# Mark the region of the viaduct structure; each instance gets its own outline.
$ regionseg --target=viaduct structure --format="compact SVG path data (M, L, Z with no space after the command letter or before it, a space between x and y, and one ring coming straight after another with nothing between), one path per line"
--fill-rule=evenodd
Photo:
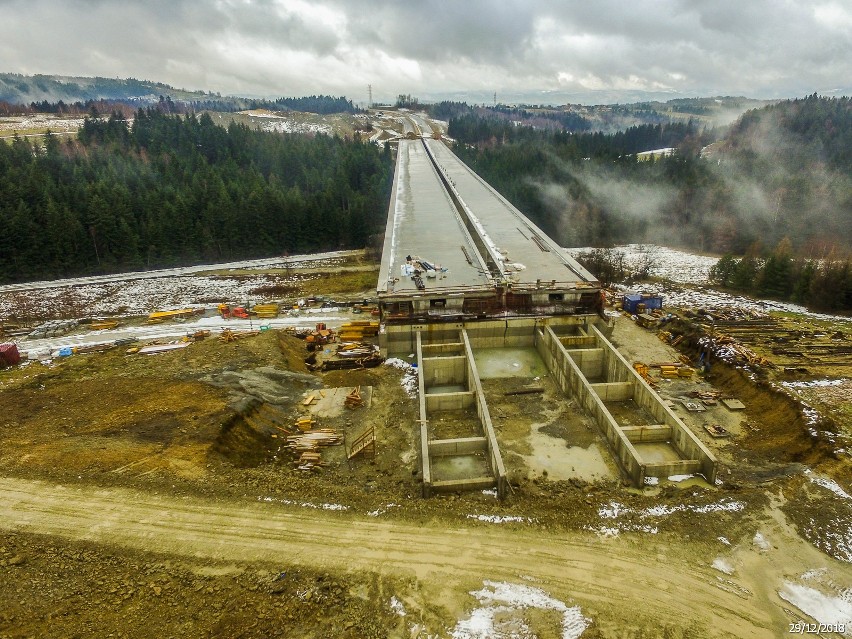
M400 140L377 291L382 322L379 343L387 356L415 357L419 372L420 457L424 497L439 492L495 487L501 499L510 488L475 358L478 348L534 348L539 354L563 393L572 397L592 416L622 472L635 486L643 486L646 477L702 472L709 482L715 481L716 459L606 339L612 328L604 319L601 283L451 152L441 140L410 135ZM648 424L621 424L607 407L614 402L633 404ZM446 420L462 423L451 438L436 434L435 424ZM649 442L670 452L647 460L641 448Z

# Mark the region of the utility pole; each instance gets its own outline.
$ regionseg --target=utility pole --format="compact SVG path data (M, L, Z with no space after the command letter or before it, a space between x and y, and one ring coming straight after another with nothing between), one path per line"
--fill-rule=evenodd
M368 109L372 107L372 85L368 83Z
M496 90L494 93L493 100L495 109L496 107L497 102L496 97Z

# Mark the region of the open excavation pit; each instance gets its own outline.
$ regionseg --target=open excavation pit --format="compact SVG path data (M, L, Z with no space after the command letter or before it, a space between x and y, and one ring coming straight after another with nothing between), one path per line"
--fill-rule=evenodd
M527 319L393 327L394 343L406 351L405 340L413 340L419 368L421 459L424 497L435 493L496 487L501 498L509 488L506 469L496 435L482 380L497 377L517 377L531 379L546 373L566 399L592 419L621 471L636 488L644 485L646 478L700 473L712 484L716 479L716 458L626 361L595 324L600 319L575 317ZM569 442L548 452L559 477L570 478L573 449L584 443L582 450L588 453L588 441ZM567 421L565 415L555 418L554 425Z

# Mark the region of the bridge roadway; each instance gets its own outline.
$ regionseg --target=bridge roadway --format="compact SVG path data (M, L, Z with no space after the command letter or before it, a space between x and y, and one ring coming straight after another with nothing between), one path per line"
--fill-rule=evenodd
M600 308L600 283L550 238L458 158L442 141L426 137L400 140L377 291L384 323L506 318L510 316L543 316L595 314ZM414 128L424 131L422 118Z

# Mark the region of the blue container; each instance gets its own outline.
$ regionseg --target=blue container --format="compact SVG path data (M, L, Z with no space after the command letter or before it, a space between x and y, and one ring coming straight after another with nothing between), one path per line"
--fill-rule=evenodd
M636 314L638 305L643 303L645 306L645 310L661 309L663 305L663 300L661 296L657 296L636 294L628 294L623 296L623 309L632 314Z

